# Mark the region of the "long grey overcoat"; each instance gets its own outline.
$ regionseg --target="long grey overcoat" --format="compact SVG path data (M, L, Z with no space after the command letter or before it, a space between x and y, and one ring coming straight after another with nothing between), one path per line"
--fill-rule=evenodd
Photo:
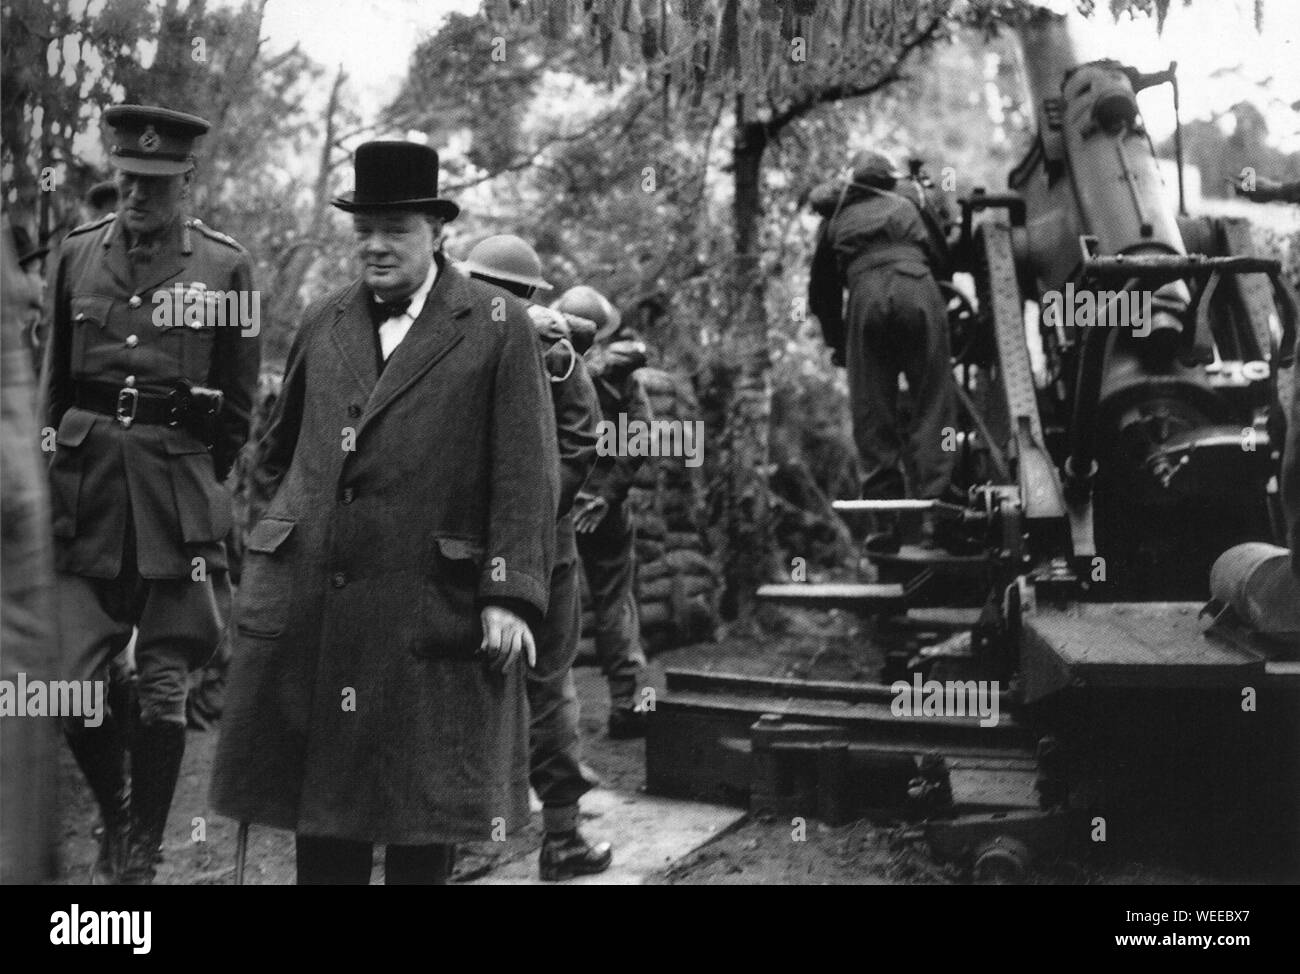
M366 289L355 281L308 310L287 362L285 383L267 432L257 447L256 475L275 493L263 517L250 532L235 616L237 639L212 788L212 804L220 814L308 834L399 845L482 840L522 824L527 815L527 718L522 663L502 676L490 673L478 654L482 605L504 604L535 623L545 611L554 550L559 464L549 386L525 306L490 285L470 280L440 259L440 274L419 317L378 375Z

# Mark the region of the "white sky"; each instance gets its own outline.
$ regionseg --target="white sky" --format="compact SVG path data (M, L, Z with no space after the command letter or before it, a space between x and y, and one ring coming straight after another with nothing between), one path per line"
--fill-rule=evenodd
M1272 142L1286 151L1300 151L1300 114L1288 106L1300 99L1300 0L1265 0L1263 32L1254 30L1254 0L1193 0L1192 7L1184 8L1181 0L1173 0L1162 34L1157 35L1154 18L1112 20L1103 0L1098 1L1099 12L1091 18L1072 17L1078 55L1085 60L1108 56L1146 71L1162 69L1177 60L1182 118L1208 118L1245 99L1253 102L1265 113ZM1148 90L1139 96L1143 117L1157 142L1173 131L1172 97L1168 85ZM1240 65L1239 76L1215 73ZM1266 91L1255 83L1271 78L1271 85Z
M1073 17L1080 56L1086 58L1109 56L1147 71L1165 67L1170 60L1178 60L1184 118L1208 117L1246 98L1255 101L1264 110L1274 142L1288 151L1300 150L1300 117L1288 105L1300 98L1300 0L1265 0L1265 30L1257 34L1253 21L1253 0L1195 0L1189 9L1174 0L1162 35L1157 35L1153 18L1123 19L1116 25L1104 0L1098 0L1098 13L1091 18ZM434 32L449 12L473 13L480 6L475 0L269 0L264 28L275 49L299 41L308 54L331 68L345 64L364 115L368 117L396 93L412 51L422 36ZM1168 86L1142 95L1143 114L1154 137L1160 139L1172 132L1173 118ZM1217 71L1241 65L1241 76L1214 76ZM1050 0L1059 9L1074 10L1073 0ZM1272 76L1272 91L1266 93L1254 84Z
M1253 25L1253 0L1194 0L1190 9L1173 0L1162 36L1157 36L1154 19L1125 17L1117 24L1111 18L1106 0L1097 0L1098 12L1091 18L1073 17L1079 54L1084 59L1107 56L1147 71L1166 67L1170 60L1178 61L1184 119L1207 118L1242 100L1252 100L1266 113L1272 141L1286 151L1300 150L1300 115L1288 106L1300 98L1300 0L1265 0L1264 30L1259 34ZM480 0L269 0L263 28L272 52L296 43L331 72L341 63L351 78L351 93L367 122L396 94L417 42L435 31L450 12L474 13ZM1173 131L1172 104L1167 86L1141 95L1143 115L1157 141ZM1047 5L1072 13L1075 0L1042 0ZM1255 83L1270 78L1273 84L1266 92ZM1222 73L1239 65L1239 76Z
M275 51L299 42L303 50L333 73L341 63L349 75L352 90L365 121L370 121L397 92L408 68L410 56L421 39L435 32L449 13L472 14L480 7L479 0L269 0L264 16L264 33Z

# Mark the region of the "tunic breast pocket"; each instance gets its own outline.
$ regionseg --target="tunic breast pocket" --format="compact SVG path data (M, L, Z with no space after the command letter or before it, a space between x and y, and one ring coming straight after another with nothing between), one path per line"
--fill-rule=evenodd
M266 518L258 522L249 533L246 543L240 590L235 614L237 629L241 634L256 638L273 638L282 634L287 624L293 577L291 559L292 549L285 547L297 524L292 521Z
M71 303L71 342L69 367L74 375L86 372L86 354L88 348L106 339L106 331L114 299L110 297L92 295L88 296L73 296Z
M180 325L163 329L160 338L160 348L165 349L177 364L177 372L194 384L205 384L210 371L215 340L215 325L205 309L201 316L198 312L187 309Z

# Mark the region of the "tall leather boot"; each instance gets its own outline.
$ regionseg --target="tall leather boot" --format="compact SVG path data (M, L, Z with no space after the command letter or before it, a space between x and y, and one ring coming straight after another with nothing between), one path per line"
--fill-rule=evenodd
M65 723L64 732L70 748L91 789L99 808L103 824L97 858L90 875L91 885L112 885L117 883L124 864L129 827L130 786L126 768L126 750L121 721L109 711L98 728L88 728L83 725Z
M163 837L185 747L185 727L179 724L163 722L148 725L137 722L131 741L132 783L132 799L130 807L130 833L125 864L120 881L125 885L149 885L155 876L156 854Z

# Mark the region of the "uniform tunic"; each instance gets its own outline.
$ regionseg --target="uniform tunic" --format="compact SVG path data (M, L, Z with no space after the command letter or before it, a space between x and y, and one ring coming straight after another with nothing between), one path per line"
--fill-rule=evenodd
M918 207L901 195L855 187L845 194L836 214L824 224L813 263L809 302L847 368L855 442L867 472L862 496L872 498L902 497L905 491L904 468L908 469L911 496L925 498L941 497L950 484L956 453L944 450L944 428L955 427L956 416L946 309L933 269L942 262ZM902 430L897 412L898 374L904 374L915 405L911 432ZM844 285L850 290L846 317L839 320Z
M231 496L221 482L246 437L260 358L260 321L224 321L195 304L187 325L178 293L233 294L234 307L254 308L249 256L236 242L194 220L174 220L151 245L130 253L122 225L111 215L70 232L59 251L49 312L46 421L57 433L49 473L64 662L69 679L96 678L138 630L136 653L142 719L183 723L188 672L214 653L226 621L221 608L226 562L223 541L231 525ZM84 388L127 389L163 395L180 381L221 391L225 399L212 448L186 427L137 422L126 425L117 418L77 405Z

